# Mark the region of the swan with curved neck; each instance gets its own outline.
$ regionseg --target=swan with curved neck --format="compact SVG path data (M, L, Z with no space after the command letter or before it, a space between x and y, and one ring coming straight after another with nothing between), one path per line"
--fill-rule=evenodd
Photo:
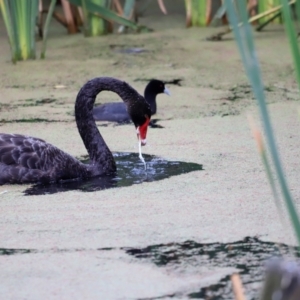
M138 137L144 146L146 143L146 137L148 125L151 117L151 110L149 105L141 95L127 83L111 77L99 77L88 81L80 90L77 96L75 106L75 114L78 131L88 152L90 159L90 164L84 164L70 155L43 140L33 137L16 134L0 134L0 184L13 183L48 182L53 182L66 179L87 178L102 175L108 175L116 172L116 165L112 154L100 133L93 118L93 108L96 97L101 91L112 91L119 95L125 103L128 112L136 128Z

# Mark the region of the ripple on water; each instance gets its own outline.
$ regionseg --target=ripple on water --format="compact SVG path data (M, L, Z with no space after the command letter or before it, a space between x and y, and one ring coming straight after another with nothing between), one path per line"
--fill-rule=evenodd
M85 180L73 180L50 184L36 184L32 186L24 191L25 195L40 195L51 194L73 190L80 190L84 192L91 192L111 188L131 186L131 185L146 182L158 181L170 177L203 169L201 164L191 163L176 161L168 161L156 156L145 154L143 155L147 164L147 171L145 171L143 163L140 160L137 153L117 152L113 154L117 165L117 174L113 176L103 176L92 178Z

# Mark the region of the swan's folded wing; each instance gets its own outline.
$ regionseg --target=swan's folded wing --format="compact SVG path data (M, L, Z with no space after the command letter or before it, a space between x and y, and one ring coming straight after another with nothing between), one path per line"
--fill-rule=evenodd
M57 164L54 162L61 162L63 157L65 163L70 160L74 163L75 159L66 153L57 148L41 139L26 136L22 135L12 134L0 134L0 162L7 166L23 167L29 169L37 169L43 171L47 171Z

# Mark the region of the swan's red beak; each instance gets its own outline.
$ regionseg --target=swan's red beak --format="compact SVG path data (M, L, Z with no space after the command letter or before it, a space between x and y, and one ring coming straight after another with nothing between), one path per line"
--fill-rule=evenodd
M141 145L144 146L146 145L147 141L146 139L148 126L150 122L150 118L146 116L146 120L143 125L137 127L137 136L140 141L141 139Z

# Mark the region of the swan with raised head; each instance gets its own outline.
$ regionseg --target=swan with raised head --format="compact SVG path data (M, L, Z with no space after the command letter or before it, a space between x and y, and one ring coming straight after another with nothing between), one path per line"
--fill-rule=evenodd
M87 82L80 90L77 96L75 106L75 115L78 131L88 152L90 159L90 164L85 164L63 151L41 139L17 134L0 134L0 184L13 183L52 182L56 182L61 180L87 178L102 175L108 175L116 172L116 165L112 154L100 133L95 123L93 116L93 108L96 97L101 91L112 91L119 95L124 102L128 112L136 128L138 138L144 146L145 145L148 125L151 117L151 110L149 105L139 93L127 83L111 77L98 77Z

